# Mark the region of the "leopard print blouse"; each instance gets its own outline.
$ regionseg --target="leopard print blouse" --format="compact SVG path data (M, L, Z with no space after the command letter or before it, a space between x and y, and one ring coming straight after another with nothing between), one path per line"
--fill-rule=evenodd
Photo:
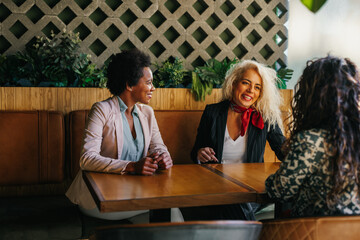
M265 183L267 192L270 197L276 201L285 202L292 202L291 215L299 217L304 216L344 215L360 214L360 200L357 194L358 188L353 179L349 179L344 185L343 191L339 197L340 201L328 207L326 200L327 195L332 188L333 182L331 178L329 164L334 160L329 153L329 148L326 141L328 132L322 129L310 129L297 134L291 146L291 150L288 155L281 164L279 170L274 174L268 177Z

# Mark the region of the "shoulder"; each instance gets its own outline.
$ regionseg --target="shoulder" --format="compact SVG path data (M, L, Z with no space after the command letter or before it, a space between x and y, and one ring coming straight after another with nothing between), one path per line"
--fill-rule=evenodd
M310 154L315 154L316 152L320 152L324 153L326 152L328 136L328 131L327 131L323 129L311 129L309 130L305 130L298 133L294 136L291 148L300 151L303 155Z
M309 130L305 130L295 135L290 147L291 149L285 161L291 162L292 166L295 167L297 166L300 169L305 169L306 172L313 173L321 169L325 166L328 166L329 162L330 154L328 150L327 140L328 132L323 129L311 129Z
M307 142L310 144L314 144L316 145L319 141L323 141L327 139L328 135L328 131L324 129L308 129L310 130L305 130L298 133L294 136L294 140L301 142Z
M283 133L281 129L278 124L279 123L270 124L269 121L264 121L264 130L267 131L268 134L277 134L281 133L283 136Z
M211 112L215 113L215 114L222 111L227 111L227 110L229 106L229 101L227 100L225 100L214 104L210 104L206 105L206 107L204 111Z
M111 97L107 99L99 102L94 103L93 107L94 106L96 106L102 108L113 108L113 106L115 103L115 97Z
M98 109L104 111L109 111L113 110L114 106L116 106L117 100L116 101L115 97L111 97L107 99L99 102L94 103L92 107L92 109Z
M118 102L116 98L114 97L112 97L107 99L93 104L90 111L89 116L95 116L95 115L101 118L105 118L107 119L110 115L115 114L120 109L115 107L118 106Z

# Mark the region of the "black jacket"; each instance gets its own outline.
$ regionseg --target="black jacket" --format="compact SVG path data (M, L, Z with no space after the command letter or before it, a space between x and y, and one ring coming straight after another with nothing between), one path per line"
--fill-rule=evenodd
M206 147L210 147L214 149L216 158L221 162L222 157L228 110L230 102L226 100L215 104L207 105L203 113L199 126L195 143L191 153L191 158L195 163L199 163L197 159L197 153L200 148ZM266 121L262 130L252 125L251 119L247 130L248 134L247 149L247 157L246 162L251 163L264 162L263 156L265 150L266 140L268 140L271 148L275 153L279 160L283 160L285 156L281 151L281 147L285 139L280 128L277 125L268 131L268 124ZM213 161L208 163L214 163Z

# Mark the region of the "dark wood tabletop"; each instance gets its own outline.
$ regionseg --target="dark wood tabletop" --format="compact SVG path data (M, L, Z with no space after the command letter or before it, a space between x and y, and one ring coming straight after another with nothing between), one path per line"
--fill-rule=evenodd
M158 171L154 176L144 176L128 174L121 175L113 174L90 172L84 171L83 177L98 207L101 212L108 212L128 210L159 209L178 207L200 206L262 201L264 199L259 195L264 194L264 180L279 167L278 163L244 163L240 164L220 164L198 165L194 164L178 165L174 165L171 169Z
M250 163L228 164L208 164L203 166L227 179L235 183L248 189L252 192L256 192L257 197L256 202L262 203L263 202L268 202L271 200L267 198L265 191L265 181L268 176L276 172L279 168L281 162L266 162L264 163Z
M174 165L171 169L159 171L154 176L144 176L127 174L121 175L91 172L84 172L84 178L91 193L101 212L108 212L128 210L155 209L178 207L201 206L205 205L228 204L239 202L247 202L256 200L256 196L255 192L245 187L243 187L199 165L193 164L185 165Z

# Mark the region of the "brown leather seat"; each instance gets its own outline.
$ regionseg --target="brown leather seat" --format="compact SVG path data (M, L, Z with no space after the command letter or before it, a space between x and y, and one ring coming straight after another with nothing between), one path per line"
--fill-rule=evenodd
M161 135L165 144L168 148L175 165L176 164L189 164L193 163L190 157L190 153L194 144L197 133L197 131L203 111L201 110L155 110L155 114ZM79 170L79 162L85 124L89 110L77 110L69 113L67 117L67 160L70 165L70 176L73 180ZM271 149L268 143L265 151L264 160L268 162L272 162L276 160L275 154ZM287 114L283 113L283 117Z
M22 185L52 183L61 183L64 179L65 133L63 115L61 112L51 111L0 111L0 127L1 131L0 138L0 185Z
M233 240L254 240L258 239L262 226L261 222L253 221L193 221L195 222L167 223L155 223L131 225L122 225L100 228L96 229L94 234L90 239L102 240L115 239L119 240L123 239L132 240L144 239L149 240L175 240L179 239L206 240L212 239Z
M64 195L65 191L68 187L64 164L65 160L65 137L64 118L62 112L52 111L0 111L0 197L0 239L80 239L82 231L81 221L77 207L70 202Z
M82 144L85 126L89 111L90 110L76 110L78 111L73 111L66 117L67 127L66 131L67 131L66 137L67 145L67 150L66 154L70 170L70 179L74 179L76 175L80 168L79 162Z
M157 120L162 137L165 144L167 146L175 164L192 163L190 156L190 152L193 146L195 140L198 127L202 113L201 111L158 110L160 111L155 111L155 116ZM67 118L67 144L68 148L67 157L70 163L70 177L74 178L79 170L79 163L81 148L85 126L86 120L88 116L89 110L78 110L70 112Z
M345 240L360 239L360 216L333 216L331 217L316 217L298 218L290 219L268 220L263 220L263 228L260 237L261 240L307 240L305 239L314 240L332 240L343 239Z
M190 157L190 153L195 142L197 131L203 111L199 110L191 110L186 111L176 110L156 110L155 114L163 140L168 149L175 164L186 164L193 163Z

